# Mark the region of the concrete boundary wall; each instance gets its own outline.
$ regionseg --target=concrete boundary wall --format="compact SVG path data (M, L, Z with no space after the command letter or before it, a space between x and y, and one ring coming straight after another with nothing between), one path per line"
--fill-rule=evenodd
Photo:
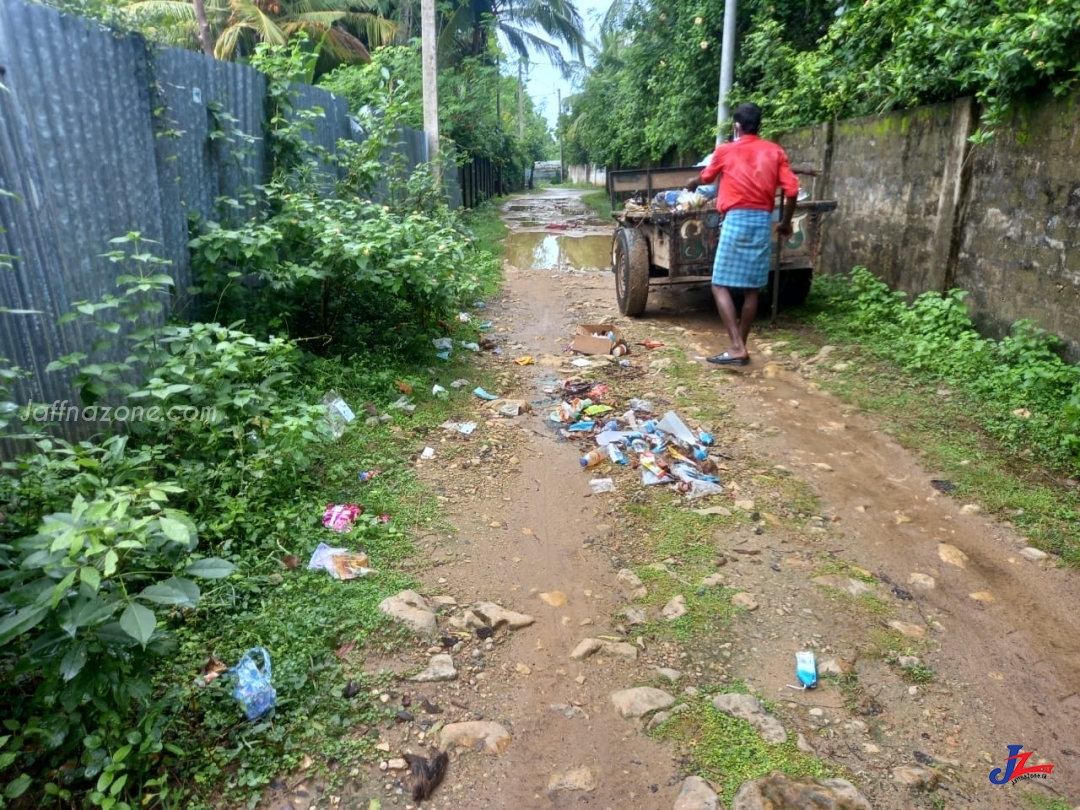
M989 333L1000 336L1016 321L1027 317L1065 340L1072 360L1080 356L1080 93L1061 99L1047 98L1013 114L989 143L971 144L970 137L977 129L980 110L972 99L820 125L789 132L779 137L793 164L812 164L825 170L813 189L817 198L838 200L838 209L827 219L820 271L839 274L863 264L893 287L914 295L958 287L969 291L968 303L974 319Z

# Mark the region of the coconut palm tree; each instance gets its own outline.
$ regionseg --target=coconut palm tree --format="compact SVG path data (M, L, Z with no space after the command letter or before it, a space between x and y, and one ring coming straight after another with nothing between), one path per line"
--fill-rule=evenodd
M440 45L444 51L453 50L460 56L480 57L485 53L489 34L493 32L520 57L526 59L533 53L539 52L547 56L553 64L565 71L569 65L559 45L567 46L571 57L581 61L584 57L585 39L583 21L572 0L459 0L444 27Z
M203 7L205 0L138 0L127 7L129 14L162 16L197 24L197 36L204 51L226 61L251 54L259 41L283 46L291 36L303 31L316 43L321 43L319 73L343 63L370 62L369 45L373 47L389 43L396 33L396 24L382 15L376 0L229 0L225 5L218 0L208 9ZM211 49L207 47L212 29L216 29ZM204 21L206 36L202 34Z

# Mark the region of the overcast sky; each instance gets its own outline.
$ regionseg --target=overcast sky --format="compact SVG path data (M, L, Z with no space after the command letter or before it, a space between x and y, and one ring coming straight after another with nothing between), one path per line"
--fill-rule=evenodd
M562 78L559 71L551 65L545 56L535 55L528 68L529 76L526 84L527 90L537 107L543 111L550 128L554 129L557 116L557 90L561 88L563 99L575 91L570 82ZM586 38L591 42L597 42L600 22L610 5L612 0L576 0L575 4L585 23Z

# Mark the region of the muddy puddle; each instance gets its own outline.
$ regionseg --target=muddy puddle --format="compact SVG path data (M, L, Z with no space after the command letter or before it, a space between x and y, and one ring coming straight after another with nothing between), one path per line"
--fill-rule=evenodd
M570 192L549 190L537 196L515 200L502 206L503 218L510 230L504 244L504 258L513 265L525 270L570 272L575 271L608 271L611 266L611 242L614 222L598 219L592 211L582 204L580 191Z
M547 233L527 231L509 233L504 244L504 258L512 264L525 270L556 271L582 270L586 271L609 270L611 266L611 236L606 234L591 234L573 235L566 233Z

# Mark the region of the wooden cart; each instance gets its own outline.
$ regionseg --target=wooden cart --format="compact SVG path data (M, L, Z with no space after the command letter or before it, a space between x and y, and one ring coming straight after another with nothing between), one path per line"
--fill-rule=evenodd
M711 201L707 207L695 210L654 209L651 205L654 194L660 190L679 189L701 170L695 167L661 169L617 170L607 172L607 179L614 217L618 222L612 244L612 268L616 278L616 293L620 311L625 315L637 317L644 314L650 287L701 281L711 275L723 219ZM774 250L774 259L765 300L771 303L774 316L778 307L802 303L808 295L814 268L820 256L820 227L823 216L837 207L836 201L813 200L798 201L792 223L793 234ZM623 210L621 199L634 195L643 201L643 208ZM812 169L795 167L796 174L815 177L821 173Z

